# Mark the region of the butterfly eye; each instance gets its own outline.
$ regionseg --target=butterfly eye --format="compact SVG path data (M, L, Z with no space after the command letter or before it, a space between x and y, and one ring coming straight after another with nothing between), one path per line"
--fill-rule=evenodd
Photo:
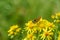
M36 23L38 21L35 19L31 22Z

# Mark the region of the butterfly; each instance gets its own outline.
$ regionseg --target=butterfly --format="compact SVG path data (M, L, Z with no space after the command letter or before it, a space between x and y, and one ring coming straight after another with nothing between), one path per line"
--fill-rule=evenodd
M39 17L35 19L31 22L35 23L38 22L41 18L42 17Z

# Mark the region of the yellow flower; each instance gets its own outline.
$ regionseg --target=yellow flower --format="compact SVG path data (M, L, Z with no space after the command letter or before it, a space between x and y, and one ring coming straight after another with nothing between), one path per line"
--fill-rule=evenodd
M45 28L45 24L44 23L40 23L42 24L37 25L38 29L40 32Z
M59 19L60 15L60 13L57 13L53 15L50 17L53 19Z
M12 31L12 29L11 29L7 31L9 32L8 33Z
M17 27L16 32L18 32L22 29L20 28L18 28Z
M37 28L33 28L31 31L33 32L30 33L37 33Z
M60 12L55 14L57 15L55 16L60 16Z
M35 40L36 37L32 34L28 34L26 38L23 39L25 40Z
M52 15L51 18L54 19L55 17L55 15Z
M44 28L45 27L43 23L42 22L39 26L40 28Z
M18 33L16 32L18 32L22 29L17 26L19 25L13 25L13 27L12 25L8 31L8 36L11 36L12 37Z
M26 26L32 29L35 25L32 21L30 21L24 25L26 25Z
M53 23L49 22L48 24L48 28L54 30L55 26Z
M42 31L40 30L43 30L46 26L46 24L47 20L43 19L37 23L37 27L40 32Z
M10 32L9 32L8 36L10 36L14 34L14 32L12 31Z
M47 20L43 19L41 19L43 20L38 23L37 22L38 31L39 29L41 33L41 29L42 30L46 28L53 29L55 28L55 25Z
M47 40L52 40L52 37L50 37L54 35L53 34L52 30L50 30L44 29L42 34L40 34L42 40L46 40L44 39L47 38Z
M60 20L56 20L55 22L60 23Z
M13 30L19 27L17 26L19 25L14 25L9 28L12 30Z
M36 23L35 25L32 21L30 21L27 23L26 24L25 30L29 31L27 33L33 32L36 31L36 26L35 28Z

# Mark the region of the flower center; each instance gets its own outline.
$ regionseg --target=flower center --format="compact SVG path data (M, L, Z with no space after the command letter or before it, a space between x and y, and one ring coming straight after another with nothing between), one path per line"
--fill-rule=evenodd
M49 34L49 32L47 32L46 31L45 36L48 36Z

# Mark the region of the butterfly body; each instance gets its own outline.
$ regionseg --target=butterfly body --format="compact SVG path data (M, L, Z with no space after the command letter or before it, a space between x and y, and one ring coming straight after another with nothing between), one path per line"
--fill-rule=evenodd
M35 23L38 22L41 18L42 17L39 17L35 19L31 22Z

